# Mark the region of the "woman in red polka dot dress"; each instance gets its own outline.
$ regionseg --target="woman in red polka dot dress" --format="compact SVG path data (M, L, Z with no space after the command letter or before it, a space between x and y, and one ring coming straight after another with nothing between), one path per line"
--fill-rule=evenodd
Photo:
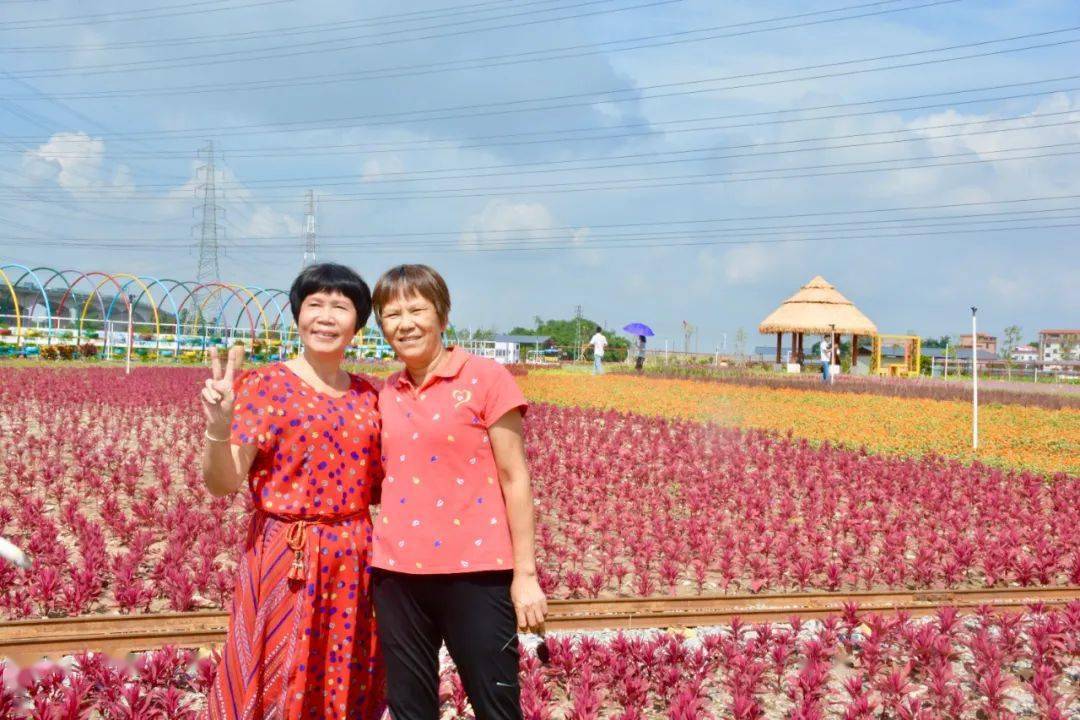
M360 277L344 266L325 264L307 267L291 286L290 301L305 351L298 358L258 368L232 378L243 354L239 347L230 352L225 369L213 355L214 372L200 396L208 423L202 473L209 491L217 496L236 492L246 480L254 508L237 579L226 645L208 700L209 718L255 720L325 718L377 719L384 713L385 682L369 594L371 527L369 508L382 477L377 392L368 382L341 369L347 344L370 315L370 290Z

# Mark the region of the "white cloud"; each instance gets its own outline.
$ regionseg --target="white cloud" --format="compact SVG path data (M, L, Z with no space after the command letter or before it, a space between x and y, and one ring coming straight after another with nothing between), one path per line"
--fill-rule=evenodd
M520 240L535 240L540 243L559 234L554 229L555 223L552 214L544 204L535 202L513 202L501 199L489 201L481 211L468 219L461 236L460 244L464 249L475 250L486 244L503 243Z
M725 279L732 284L750 284L763 278L772 264L769 252L763 247L751 245L744 245L732 248L726 251L721 262Z
M396 155L391 154L377 158L369 158L362 163L361 178L363 182L368 182L377 181L387 174L399 173L403 171L404 167L402 160Z
M100 138L94 138L83 132L61 132L53 135L48 141L37 148L26 152L23 157L23 167L29 179L34 182L54 182L59 186L73 193L91 189L107 188L130 191L134 188L130 169L124 165L118 165L109 178L103 166L105 157L105 142Z
M987 280L989 288L1001 301L1007 305L1015 302L1021 299L1028 290L1027 286L1017 278L1013 278L1003 277L999 275L993 275Z
M297 236L298 249L303 224L296 218L289 214L278 211L263 204L252 211L245 225L241 226L245 236L270 236L274 237L285 236Z

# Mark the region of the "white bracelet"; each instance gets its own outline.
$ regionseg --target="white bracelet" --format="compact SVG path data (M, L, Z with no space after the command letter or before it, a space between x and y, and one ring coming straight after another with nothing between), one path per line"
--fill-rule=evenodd
M207 428L204 432L206 439L213 442L224 443L230 442L231 438L218 438L211 436Z

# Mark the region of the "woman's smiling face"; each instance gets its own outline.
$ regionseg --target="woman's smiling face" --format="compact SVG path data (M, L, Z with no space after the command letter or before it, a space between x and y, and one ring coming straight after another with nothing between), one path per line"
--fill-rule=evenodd
M302 302L297 323L301 340L306 350L320 354L343 354L356 331L357 313L352 301L342 293L320 291L308 295Z
M419 294L414 293L408 296L400 295L384 305L380 313L380 322L384 336L393 348L400 359L408 364L426 364L436 357L442 346L441 335L447 325L439 317L434 304Z

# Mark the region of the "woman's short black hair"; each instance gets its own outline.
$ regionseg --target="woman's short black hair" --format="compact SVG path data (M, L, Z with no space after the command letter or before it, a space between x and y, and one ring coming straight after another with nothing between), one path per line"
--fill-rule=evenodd
M357 314L355 331L359 331L366 324L371 312L371 291L361 276L347 266L334 263L321 263L305 267L292 283L289 295L290 305L294 320L298 322L300 308L307 297L317 292L340 293L349 299L353 304Z

